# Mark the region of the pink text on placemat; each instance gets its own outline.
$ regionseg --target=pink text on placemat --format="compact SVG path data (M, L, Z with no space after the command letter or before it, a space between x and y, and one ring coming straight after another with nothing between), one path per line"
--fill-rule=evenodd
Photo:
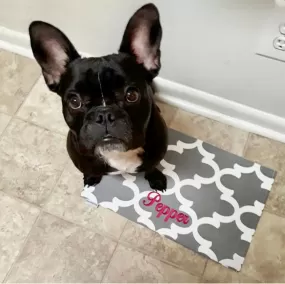
M150 192L148 195L146 200L143 200L143 204L146 206L151 206L156 204L155 209L158 213L156 216L158 219L161 215L165 215L164 222L166 222L170 219L176 219L178 223L179 222L184 222L182 223L187 224L189 221L189 216L186 214L179 212L176 210L160 202L161 200L161 195L157 192Z

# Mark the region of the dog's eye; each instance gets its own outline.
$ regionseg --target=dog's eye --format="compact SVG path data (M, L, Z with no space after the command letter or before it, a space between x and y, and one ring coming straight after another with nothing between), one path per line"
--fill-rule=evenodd
M78 95L74 94L76 95L72 95L70 98L68 103L71 108L73 109L77 109L81 108L82 104L81 98Z
M132 87L133 88L128 88L127 92L126 93L126 101L130 103L133 103L138 101L139 97L139 93L137 89Z

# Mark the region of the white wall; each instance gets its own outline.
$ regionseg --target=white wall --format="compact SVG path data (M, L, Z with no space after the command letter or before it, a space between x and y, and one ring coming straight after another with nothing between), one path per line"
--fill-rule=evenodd
M262 24L267 16L272 12L274 5L274 0L157 0L153 2L159 7L164 31L162 45L162 69L160 76L213 94L234 101L280 116L285 117L285 64L280 62L254 55ZM119 45L124 28L131 14L141 5L150 1L136 0L17 0L0 0L0 25L25 33L30 22L37 19L48 21L60 27L71 39L79 50L96 55L106 54L116 51Z

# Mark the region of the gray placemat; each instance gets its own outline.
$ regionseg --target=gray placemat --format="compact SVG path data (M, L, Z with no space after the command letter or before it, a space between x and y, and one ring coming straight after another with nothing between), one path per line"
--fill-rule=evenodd
M136 175L122 174L104 177L99 185L95 187L86 187L80 194L90 202L108 208L129 219L145 226L196 252L203 254L227 267L240 271L252 239L274 181L275 171L269 169L191 137L185 135L169 128L169 144L166 156L159 166L168 179L168 189L163 193L152 191L141 173Z

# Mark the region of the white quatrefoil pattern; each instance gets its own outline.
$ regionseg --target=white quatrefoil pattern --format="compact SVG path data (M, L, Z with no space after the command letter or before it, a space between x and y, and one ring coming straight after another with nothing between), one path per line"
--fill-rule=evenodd
M276 172L253 162L249 161L179 132L169 129L169 144L167 154L160 164L160 168L167 177L168 181L168 189L163 193L152 192L142 173L136 175L124 174L111 175L103 178L100 184L95 187L85 187L81 194L85 198L90 202L112 210L131 220L147 227L194 251L198 252L223 265L239 271L243 263L274 181Z

